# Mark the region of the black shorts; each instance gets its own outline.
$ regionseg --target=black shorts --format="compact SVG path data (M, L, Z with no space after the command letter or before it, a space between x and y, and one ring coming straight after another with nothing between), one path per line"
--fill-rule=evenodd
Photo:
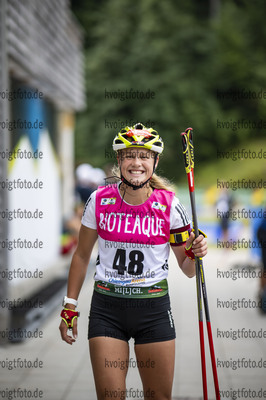
M128 341L131 337L135 339L135 344L140 344L165 341L175 339L175 330L174 323L171 311L169 295L161 296L163 297L141 299L135 298L134 299L109 296L94 291L92 298L89 322L88 339L95 337L104 336L116 338L121 340Z

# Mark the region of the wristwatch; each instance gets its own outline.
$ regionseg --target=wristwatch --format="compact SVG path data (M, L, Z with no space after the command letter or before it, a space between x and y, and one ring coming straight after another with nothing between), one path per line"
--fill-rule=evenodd
M79 305L78 304L78 301L72 298L68 298L67 296L64 296L62 305L64 308L66 304L71 304L75 306Z

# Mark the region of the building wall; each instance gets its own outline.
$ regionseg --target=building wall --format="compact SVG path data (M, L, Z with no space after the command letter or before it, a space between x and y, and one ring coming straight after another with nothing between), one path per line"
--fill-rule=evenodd
M42 92L62 110L81 110L85 104L82 45L82 33L71 12L69 0L44 0L40 1L24 0L8 0L7 5L6 19L7 33L7 41L9 64L9 74L19 79Z
M42 187L29 189L16 187L0 189L0 274L2 278L5 271L22 271L33 272L37 269L44 273L42 279L28 279L20 276L10 279L0 279L0 299L13 301L19 298L27 298L55 278L59 272L59 266L64 267L60 254L60 237L64 218L72 213L74 204L74 180L73 176L74 164L74 113L84 108L85 104L83 59L82 50L82 32L70 10L70 2L66 0L44 0L40 1L24 0L0 0L0 154L9 151L12 155L9 160L0 156L0 181L16 182L21 181L42 183ZM4 211L13 212L13 210L30 213L38 212L38 218L12 218L3 217ZM7 309L0 308L0 331L8 328L10 320L10 314ZM43 157L31 158L14 156L20 152L35 154L36 150ZM30 243L32 247L28 248L18 246L18 240ZM8 244L8 248L3 246L4 240ZM33 247L38 241L39 247Z
M8 83L7 55L6 46L6 32L5 25L6 5L6 1L0 0L0 90L2 90ZM8 263L7 250L0 247L0 274L5 272L8 267ZM0 308L0 330L9 325L9 314L8 310L4 308ZM2 278L0 281L0 299L8 298L9 292L8 280ZM0 121L6 120L8 113L8 101L3 101L0 97ZM1 220L0 227L0 241L5 240L8 234L8 225L7 220ZM0 209L3 210L7 208L8 198L8 193L4 190L0 189ZM1 179L7 176L7 160L0 156L0 175ZM0 129L0 149L4 149L9 148L9 136L3 134L3 133Z

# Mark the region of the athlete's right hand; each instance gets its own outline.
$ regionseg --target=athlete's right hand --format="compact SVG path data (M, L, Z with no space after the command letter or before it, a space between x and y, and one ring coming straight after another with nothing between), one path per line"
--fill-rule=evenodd
M71 345L76 341L77 335L77 319L76 317L73 323L73 327L71 331L72 332L72 336L68 335L68 328L65 322L62 319L59 328L61 334L62 340Z

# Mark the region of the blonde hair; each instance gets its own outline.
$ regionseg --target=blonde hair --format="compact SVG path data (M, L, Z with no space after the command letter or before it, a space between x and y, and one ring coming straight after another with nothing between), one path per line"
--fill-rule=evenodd
M150 181L151 186L155 189L161 189L169 191L175 191L175 189L171 183L167 178L163 177L160 176L155 173L154 173Z
M160 189L175 192L175 189L171 183L167 178L163 177L160 176L155 173L152 176L151 180L150 178L150 183L151 187L155 189ZM118 166L116 164L112 169L113 177L120 179L120 170Z

